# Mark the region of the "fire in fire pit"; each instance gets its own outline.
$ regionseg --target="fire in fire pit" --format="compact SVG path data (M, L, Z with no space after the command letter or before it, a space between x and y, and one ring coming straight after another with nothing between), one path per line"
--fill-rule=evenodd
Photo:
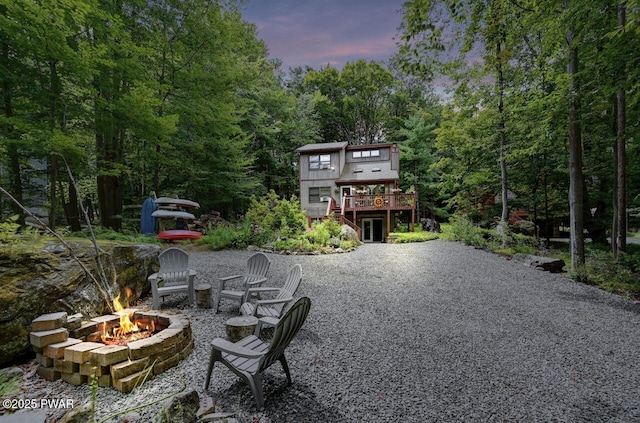
M113 326L110 330L106 322L103 322L101 339L104 344L109 345L126 345L131 342L152 336L155 332L155 324L153 320L132 320L136 309L129 309L129 303L128 299L133 292L127 287L126 292L127 295L124 306L119 300L120 294L113 300L113 304L116 315L120 317L119 322L119 326Z

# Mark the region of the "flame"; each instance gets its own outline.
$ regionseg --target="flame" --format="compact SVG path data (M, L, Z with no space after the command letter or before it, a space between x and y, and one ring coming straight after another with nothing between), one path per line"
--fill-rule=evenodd
M104 343L112 343L114 339L119 339L126 338L130 335L140 332L140 328L137 323L132 322L134 311L126 311L129 307L129 298L132 294L132 290L127 287L125 289L126 297L123 305L120 301L120 294L117 295L113 301L115 313L120 316L119 326L113 328L112 333L108 333L106 322L103 325L103 333L101 337ZM155 331L155 325L152 320L151 327L144 328L148 331L153 332Z

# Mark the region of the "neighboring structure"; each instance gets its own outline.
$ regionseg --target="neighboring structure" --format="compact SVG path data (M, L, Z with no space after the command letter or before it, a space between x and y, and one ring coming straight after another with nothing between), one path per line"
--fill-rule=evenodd
M362 242L383 242L399 221L400 216L404 215L410 224L410 231L414 230L416 197L414 193L401 193L399 187L399 147L395 144L349 145L345 142L311 144L298 148L299 160L300 202L307 215L310 224L315 220L320 220L333 213L340 221L353 227L359 234Z

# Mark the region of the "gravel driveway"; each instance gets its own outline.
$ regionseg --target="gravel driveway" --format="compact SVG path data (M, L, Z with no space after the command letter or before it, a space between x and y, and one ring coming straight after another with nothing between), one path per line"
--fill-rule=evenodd
M281 284L290 265L301 263L304 277L298 294L312 298L312 309L304 328L286 351L294 383L289 387L278 363L270 368L264 378L265 411L257 414L249 387L221 365L215 367L209 392L220 411L234 412L238 421L285 422L503 422L640 422L640 305L569 279L566 275L546 273L458 243L433 241L413 244L368 244L351 253L313 256L268 255L273 260L269 274L273 285ZM209 354L209 340L224 335L224 321L236 314L231 306L222 306L219 314L187 307L182 310L190 317L197 344L193 353L176 367L146 382L136 394L123 395L112 389L100 389L97 399L101 416L181 388L183 382L201 395ZM197 270L199 283L242 270L251 251L190 252L191 267ZM149 407L131 414L132 421L149 421L158 407ZM185 300L175 295L162 309L179 307ZM88 399L88 387L63 387Z

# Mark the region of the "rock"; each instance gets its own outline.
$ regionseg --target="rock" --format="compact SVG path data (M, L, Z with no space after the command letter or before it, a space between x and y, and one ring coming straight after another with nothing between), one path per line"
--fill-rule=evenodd
M196 421L196 416L200 406L200 401L198 393L194 390L188 392L179 394L166 401L161 412L156 420L157 423L191 423Z
M338 236L340 239L350 241L360 242L358 236L357 232L354 229L349 226L345 224L346 225L342 225L340 232Z
M13 367L5 368L6 369L1 369L0 372L4 374L4 380L10 380L16 378L22 378L24 374L24 372L21 368L14 366ZM2 379L1 377L0 380Z
M110 308L96 284L66 250L50 245L35 254L8 257L0 253L0 365L11 362L18 357L30 352L29 335L32 321L40 315L55 312L80 313L87 318L103 314ZM107 251L102 259L108 282L108 295L114 296L126 286L130 287L134 292L131 302L151 289L146 277L159 269L158 258L160 247L156 245L128 245L108 244L101 246ZM92 246L75 244L72 247L85 265L99 281L95 257L96 253Z
M514 260L521 262L526 265L541 270L548 271L554 273L562 272L565 265L565 263L562 259L558 259L547 257L530 255L526 254L516 254L513 256Z
M90 404L83 404L83 405L73 408L65 414L59 421L61 423L84 423L92 421L92 412Z

